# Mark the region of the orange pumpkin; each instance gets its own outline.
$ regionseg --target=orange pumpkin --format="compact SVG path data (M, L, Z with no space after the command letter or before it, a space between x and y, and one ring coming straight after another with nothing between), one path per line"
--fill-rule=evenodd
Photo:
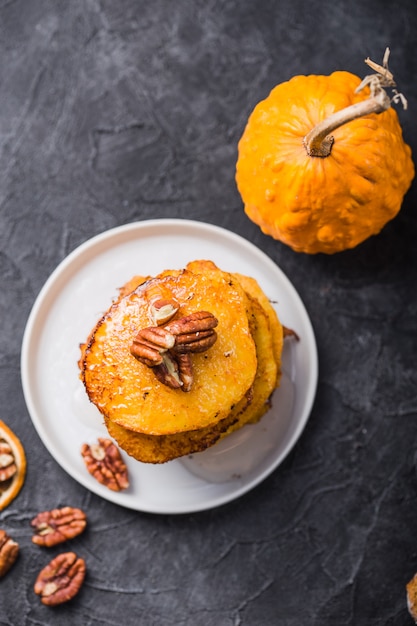
M258 104L251 115L238 146L236 180L248 217L261 227L263 232L288 245L296 251L310 253L324 252L330 254L354 247L378 231L396 215L414 176L414 167L409 146L404 143L400 124L384 87L396 87L388 66L388 49L382 67L366 58L366 63L377 72L362 81L350 72L338 71L328 76L313 75L296 77L275 87L267 98ZM394 100L406 100L394 90Z

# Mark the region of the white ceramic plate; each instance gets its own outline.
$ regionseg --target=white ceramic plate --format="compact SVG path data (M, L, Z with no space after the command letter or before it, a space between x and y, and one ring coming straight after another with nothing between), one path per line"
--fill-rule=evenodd
M31 419L46 448L67 473L89 490L110 501L135 510L157 513L186 513L212 508L237 498L261 482L281 463L298 439L308 419L316 391L318 371L316 343L309 318L297 292L281 270L260 250L243 238L216 226L186 220L162 219L129 224L108 231L91 239L72 252L54 271L40 292L29 317L23 339L21 366L23 390ZM135 274L154 275L162 270L181 268L194 259L212 259L222 270L239 272L256 278L275 306L282 323L298 332L301 341L286 340L284 349L282 385L274 394L272 408L257 425L246 426L207 451L161 465L142 464L125 455L131 484L127 491L118 493L108 490L88 474L80 453L82 442L94 443L98 436L108 436L99 412L88 400L78 374L79 345L117 294L117 288Z

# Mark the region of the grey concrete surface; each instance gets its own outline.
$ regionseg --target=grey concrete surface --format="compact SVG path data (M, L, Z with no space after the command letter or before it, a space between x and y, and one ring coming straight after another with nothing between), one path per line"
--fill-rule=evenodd
M0 514L0 524L21 546L19 561L0 583L0 626L406 626L412 623L406 607L405 585L417 570L417 454L417 213L415 185L409 192L399 215L378 234L355 249L332 256L299 254L266 236L245 216L234 180L237 144L250 111L276 84L296 74L326 74L341 68L363 76L365 56L380 59L387 44L391 49L391 67L409 103L408 111L398 110L406 141L417 154L417 6L414 0L391 1L246 0L170 1L98 0L0 0L0 416L23 440L28 456L28 474L21 495ZM205 512L180 515L156 515L129 510L97 497L71 478L51 456L34 430L23 396L20 377L20 355L23 332L36 296L52 271L76 247L98 233L129 222L170 217L191 219L219 225L252 241L283 269L302 297L314 326L319 352L319 386L310 419L298 443L280 467L253 491L227 505ZM82 592L71 602L55 610L42 606L32 589L37 573L60 548L43 551L31 543L30 519L39 511L66 505L79 506L87 512L89 529L67 546L86 558L88 573Z

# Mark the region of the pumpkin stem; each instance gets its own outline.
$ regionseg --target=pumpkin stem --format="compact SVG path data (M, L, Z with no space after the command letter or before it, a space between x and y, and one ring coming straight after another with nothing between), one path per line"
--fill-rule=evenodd
M365 86L369 86L371 93L369 98L345 108L333 114L318 124L304 137L303 142L309 156L318 157L326 157L330 155L334 139L330 133L341 126L355 119L374 113L378 114L390 108L392 101L402 103L405 110L407 106L407 102L404 96L395 89L396 85L392 74L388 68L388 62L390 51L388 47L384 55L382 67L368 58L364 62L377 73L365 77L355 91L360 92ZM388 95L385 89L387 87L393 88L394 94L392 100Z

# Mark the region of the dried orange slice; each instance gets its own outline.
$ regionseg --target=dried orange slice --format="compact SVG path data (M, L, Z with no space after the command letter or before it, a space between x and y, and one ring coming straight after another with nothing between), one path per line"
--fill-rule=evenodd
M24 483L26 472L26 457L24 449L20 440L15 434L4 422L0 420L0 510L3 510L19 493Z

